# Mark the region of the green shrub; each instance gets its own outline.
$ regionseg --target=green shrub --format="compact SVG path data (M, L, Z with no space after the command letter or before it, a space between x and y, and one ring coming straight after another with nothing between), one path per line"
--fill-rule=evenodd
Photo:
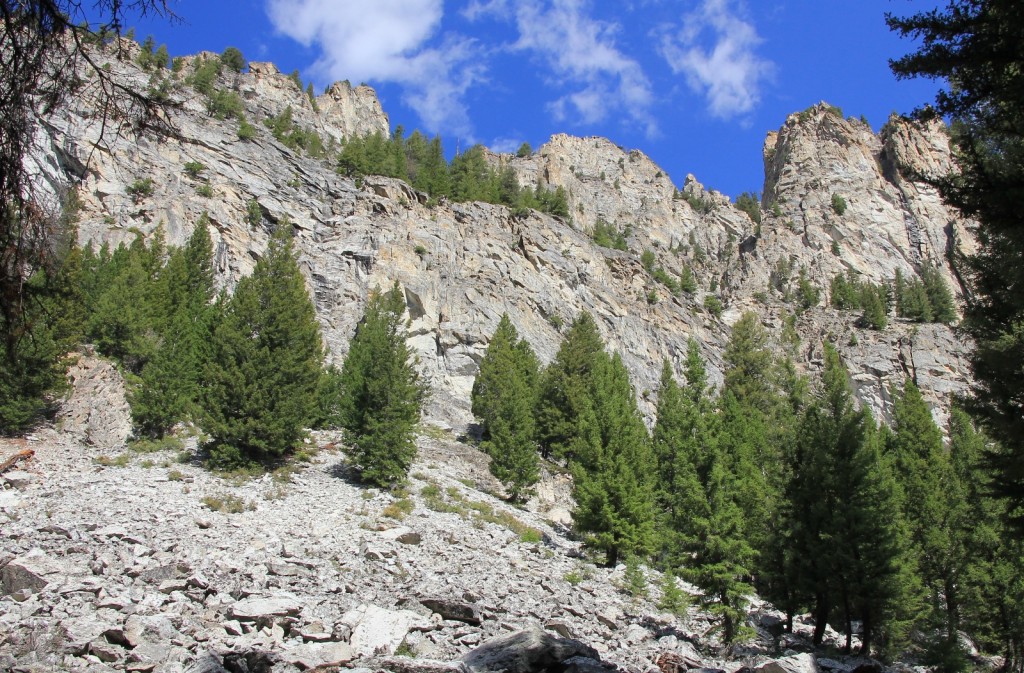
M198 178L201 173L206 169L206 166L200 162L194 161L189 161L184 164L184 172L193 178Z
M133 441L128 444L128 448L135 453L154 453L168 450L179 451L183 450L183 443L180 438L168 436L159 439L149 438L143 438Z
M211 198L214 194L212 186L208 184L204 184L197 186L196 191L197 195L206 198Z
M723 308L721 301L716 295L707 295L704 299L703 304L704 308L711 314L717 318L721 315Z
M233 72L240 72L247 66L246 61L241 51L237 47L229 46L222 53L220 59L224 66Z
M218 511L233 514L240 513L249 510L255 510L255 505L239 497L231 494L220 496L209 495L201 498L201 503L213 511Z
M244 105L240 97L234 92L218 89L211 94L207 103L207 109L209 113L217 119L222 120L230 118L241 119L244 117Z
M528 528L520 534L520 541L527 544L535 544L543 541L543 535L540 530L533 528Z
M735 199L735 206L749 217L755 224L760 224L762 217L757 193L753 192L743 192Z
M256 127L252 125L244 116L240 118L240 123L237 135L240 140L247 141L254 139L256 135Z
M646 598L648 595L648 582L642 568L640 567L639 558L634 555L630 555L626 561L626 567L624 577L624 588L629 594L635 598Z
M679 588L674 572L670 569L663 574L661 586L661 597L657 604L660 609L665 610L676 616L684 616L689 603L689 598L687 594Z
M130 455L126 453L122 453L115 457L111 457L106 455L102 455L93 459L93 462L98 465L105 467L124 467L128 465L130 461Z
M653 251L649 249L645 249L640 256L640 261L643 268L649 273L653 273L655 263L656 259Z
M846 200L840 194L832 194L831 203L832 208L837 215L842 216L846 212L847 206Z
M137 201L149 196L154 192L154 181L150 178L141 178L136 180L130 185L126 189L127 194L131 196Z
M677 192L682 200L686 201L695 211L701 214L709 214L715 210L715 205L712 200L704 196L699 196L683 191Z
M533 152L531 145L527 142L523 142L520 146L517 151L516 156L520 158L525 158L531 156Z
M198 92L210 96L214 93L214 83L221 72L222 64L220 58L215 57L200 60L195 63L193 73L185 80Z
M255 227L261 224L263 220L263 213L261 207L256 199L250 199L246 205L246 221L250 226Z
M679 283L679 289L687 294L691 294L697 290L698 286L691 267L687 265L682 267Z
M414 510L415 504L410 498L402 498L386 506L382 512L383 516L398 520L402 520Z
M666 287L673 295L678 295L680 291L680 283L663 268L659 266L652 271L653 278Z
M616 227L603 219L598 219L595 225L591 236L594 243L599 246L622 251L626 251L628 247L625 234Z

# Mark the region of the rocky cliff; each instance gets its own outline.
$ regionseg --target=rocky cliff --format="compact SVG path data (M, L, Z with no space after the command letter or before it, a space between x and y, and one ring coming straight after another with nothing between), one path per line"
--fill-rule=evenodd
M239 93L256 135L240 141L237 121L217 119L177 74L169 93L176 136L102 137L100 122L87 101L51 116L35 159L52 185L79 185L81 241L119 243L163 225L170 243L182 243L203 211L212 221L218 279L229 286L252 269L273 227L286 219L294 225L302 260L332 358L341 359L370 290L399 281L405 289L414 347L433 392L428 417L460 428L470 420L468 398L477 365L502 312L507 312L545 362L557 351L560 329L584 309L594 314L610 348L621 351L648 413L663 357L678 365L690 335L699 341L717 382L730 323L752 309L776 332L793 309L784 292L801 268L823 291L821 305L799 315L798 366L811 371L820 365L822 340L832 341L846 358L861 399L885 418L890 385L914 376L943 422L951 393L966 389L965 344L948 327L909 325L895 319L882 333L856 328L854 315L826 308L830 278L847 268L875 282L916 274L924 264L938 264L958 295L962 292L946 261L949 252L972 244L965 225L918 176L944 170L951 162L947 139L941 126L922 127L893 118L879 134L823 103L793 116L766 139L763 220L758 226L724 196L687 175L680 188L641 151L622 149L606 139L556 136L530 156L491 155L491 161L513 167L523 184L566 188L572 216L564 220L534 212L518 217L505 207L476 203L432 203L404 183L380 177L356 183L335 173L331 164L280 144L261 122L290 108L297 126L320 133L325 143L388 129L388 121L371 89L338 83L314 101L271 64L253 63L247 73L223 73L215 85ZM649 249L670 274L692 268L699 287L693 295L673 296L640 266L640 252ZM628 252L595 246L588 234L599 221L628 232ZM152 82L133 63L106 57L112 74L142 88ZM719 319L703 309L706 294L720 296L726 308ZM132 183L152 179L150 193L132 193ZM848 204L842 216L830 204L836 193ZM197 177L183 168L188 161L206 166Z

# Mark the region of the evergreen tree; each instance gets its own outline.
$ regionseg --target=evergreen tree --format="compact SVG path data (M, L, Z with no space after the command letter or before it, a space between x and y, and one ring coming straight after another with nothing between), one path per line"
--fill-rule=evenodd
M937 267L927 265L921 272L922 283L935 321L947 324L955 322L957 318L955 306L952 294L941 273Z
M876 330L883 330L887 325L887 314L884 293L884 288L869 283L865 285L862 291L862 295L861 304L863 308L862 321L864 325Z
M658 470L656 498L661 539L662 556L670 567L682 563L694 544L697 530L695 521L707 516L704 489L709 470L709 456L713 451L710 407L706 395L706 376L696 343L692 338L688 345L687 364L687 389L681 389L675 381L668 361L664 363L659 391L652 443Z
M784 477L783 447L791 445L795 419L792 406L780 387L781 369L769 346L767 334L754 313L746 313L734 326L724 354L726 365L724 389L719 401L721 422L718 443L723 466L740 485L735 494L749 524L750 542L759 553L766 553L772 538L772 532Z
M902 507L917 556L918 573L929 595L934 619L939 620L943 610L942 604L944 587L950 569L949 564L952 545L949 515L950 510L949 491L953 484L952 474L947 455L943 448L941 432L934 422L929 409L916 385L908 378L901 393L895 396L893 415L894 431L888 447L903 496Z
M366 482L380 486L390 486L404 479L416 454L415 433L426 391L410 359L402 316L406 307L403 293L397 281L389 291L373 293L351 343L341 374L341 394L339 414L349 445L348 454Z
M593 413L593 401L591 395L591 374L596 362L603 352L603 342L595 322L589 313L583 312L573 323L567 333L553 362L547 367L542 376L536 414L538 438L544 458L552 457L561 460L570 460L581 452L581 446L591 442L586 433L592 429L592 422L588 419Z
M959 499L957 536L960 571L953 586L946 588L946 605L955 609L954 618L949 624L950 629L961 629L969 633L983 651L1001 653L1005 660L1005 670L1020 673L1024 667L1024 546L1002 523L1000 503L987 495L988 477L985 459L987 438L975 430L966 412L955 406L951 411L949 427L950 444L949 453Z
M742 508L736 502L735 495L738 485L717 456L712 462L706 489L707 516L697 521L697 537L692 558L684 571L685 576L704 591L700 603L722 619L723 639L727 642L732 642L745 635L742 624L745 616L746 599L754 590L749 581L757 553L747 540L746 521Z
M589 544L606 552L608 566L616 565L620 554L647 554L653 544L653 477L654 463L646 428L637 408L636 399L625 367L618 353L610 358L602 351L594 364L589 384L593 411L580 421L590 425L591 431L580 434L588 440L570 462L574 480L574 494L577 504L574 514L574 526L582 533Z
M952 0L944 10L930 10L904 18L886 16L889 26L903 36L913 37L918 50L889 64L899 78L924 77L949 84L939 92L933 105L915 111L921 119L952 118L952 138L957 151L956 171L933 180L945 202L979 223L979 250L967 261L966 276L974 292L965 312L965 324L976 345L970 357L975 381L971 408L990 435L1002 445L1002 450L989 456L997 477L995 490L1009 502L1008 516L1024 531L1024 419L1020 407L1024 384L1019 365L1024 359L1024 298L1024 267L1021 263L1024 239L1020 210L1024 189L1024 56L1018 46L1024 41L1019 3L1009 0Z
M129 247L121 245L97 271L99 278L94 284L99 293L90 309L87 326L87 334L100 352L121 362L130 373L139 374L158 348L160 329L164 320L159 299L158 277L165 261L166 252L162 229L158 228L148 246L140 233Z
M149 436L160 437L177 422L183 420L194 411L199 395L199 382L205 363L209 356L211 305L213 289L212 245L208 228L208 218L204 212L184 248L172 250L166 264L159 274L154 303L155 321L161 336L159 348L142 370L140 383L130 394L132 413L137 430Z
M491 457L490 470L506 487L513 501L519 501L529 494L531 488L539 479L539 461L536 446L533 410L536 403L539 363L527 341L520 339L508 315L504 314L487 348L472 390L472 411L481 421L484 449Z
M790 576L796 578L797 601L806 600L812 605L815 620L814 643L820 646L829 620L837 622L846 634L846 649L850 651L854 620L861 620L864 654L870 653L873 635L882 630L894 634L899 612L912 602L914 581L908 561L908 540L903 527L894 485L879 454L873 420L864 412L854 408L846 370L834 348L826 344L823 389L817 400L804 411L797 443L795 471L787 489L787 517L791 532Z
M219 464L234 465L276 458L296 446L315 415L318 384L322 368L323 350L314 308L296 259L289 230L282 227L271 238L265 255L257 263L252 275L240 280L231 299L221 299L202 384L204 394L202 427L211 437L211 457Z
M70 361L66 356L79 341L84 325L84 317L81 312L83 300L80 287L82 256L74 251L57 250L61 263L32 274L24 285L17 309L0 311L0 329L6 340L0 356L0 434L14 433L30 427L52 405L52 396L66 388L65 373Z
M934 315L928 294L923 283L917 278L901 281L902 293L897 296L898 314L913 321L925 323L933 321Z

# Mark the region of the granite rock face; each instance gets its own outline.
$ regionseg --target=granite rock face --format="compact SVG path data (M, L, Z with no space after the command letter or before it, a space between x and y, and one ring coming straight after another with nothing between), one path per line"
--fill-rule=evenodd
M967 390L966 345L946 326L916 326L894 319L883 333L858 328L855 315L826 307L830 278L848 269L873 282L890 281L897 271L910 278L926 265L938 265L957 297L964 292L946 261L949 252L973 247L970 229L918 176L944 172L952 162L944 129L891 119L879 134L823 103L791 117L766 140L761 224L756 224L724 195L687 176L680 187L640 150L626 150L607 140L556 135L529 157L489 154L491 163L513 167L522 184L567 190L571 216L567 220L480 203L432 202L400 181L372 176L358 182L339 176L330 164L279 144L262 122L290 107L297 126L319 133L325 142L387 130L388 120L371 89L337 83L313 103L293 80L268 63L252 63L248 73L223 73L216 86L238 91L257 136L239 141L237 120L217 120L185 82L176 79L169 95L181 107L170 115L177 136L107 137L101 143L99 122L88 102L51 116L41 130L35 161L40 180L56 187L76 183L82 204L79 229L82 242L125 242L162 226L170 244L183 243L204 211L211 220L218 281L228 288L252 270L275 226L290 222L332 361L340 362L371 291L398 281L406 293L411 345L432 391L428 418L460 429L470 422L468 398L479 362L502 313L507 313L545 363L555 355L565 326L583 310L593 313L609 348L621 352L648 418L663 358L680 367L688 337L699 341L714 384L721 381L721 356L732 323L750 309L777 335L795 306L791 298L799 271L823 291L818 307L801 314L795 325L802 344L791 352L801 370L814 373L821 365L821 343L830 340L842 353L862 401L880 418L888 418L890 389L915 376L939 422L946 418L950 394ZM639 263L645 249L671 277L692 271L697 291L675 297ZM589 233L601 222L627 233L628 252L595 246ZM145 86L149 77L131 63L112 59L111 71L131 85ZM717 318L702 308L708 295L720 298L726 310ZM151 195L132 195L128 188L140 178L154 181ZM205 166L198 178L183 171L186 161ZM848 204L842 216L832 206L833 194Z

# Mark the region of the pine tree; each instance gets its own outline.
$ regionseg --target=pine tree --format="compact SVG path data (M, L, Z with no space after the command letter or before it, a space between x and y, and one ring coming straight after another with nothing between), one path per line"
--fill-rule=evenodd
M595 322L589 313L583 312L573 323L566 335L553 362L547 367L542 376L536 414L538 438L544 458L570 460L580 452L580 446L589 443L590 439L585 436L592 423L586 418L594 413L590 381L592 370L603 351L603 342Z
M199 394L199 381L208 356L211 331L210 315L213 291L212 244L209 236L208 219L204 212L184 248L172 250L166 264L159 274L154 302L155 323L160 334L160 346L142 370L140 383L130 394L133 420L139 432L154 437L161 437L177 422L183 420L195 410Z
M636 399L625 367L618 353L611 358L602 351L594 364L590 379L592 410L581 420L587 427L579 435L587 442L581 443L570 463L574 479L574 494L577 504L573 519L576 529L583 533L588 544L606 552L608 566L616 565L620 554L647 554L653 543L654 463L646 428L637 408Z
M955 615L949 626L969 633L983 651L1000 652L1005 659L1005 670L1019 672L1024 670L1024 546L1001 521L1001 503L991 498L987 492L989 479L985 462L987 438L975 430L969 417L962 409L955 407L951 411L949 427L950 444L949 453L959 498L957 538L961 564L955 585L946 589L947 606L955 609Z
M722 618L723 640L733 642L744 635L743 622L745 615L746 599L754 590L748 581L756 558L756 552L748 542L743 511L734 498L738 486L717 456L712 462L706 489L707 517L697 522L697 539L691 561L684 569L685 577L702 589L701 605Z
M323 364L323 350L315 311L294 253L289 230L282 226L271 239L265 255L257 263L252 275L240 280L231 299L221 298L218 308L220 314L211 338L210 353L202 383L204 393L202 427L211 437L211 456L215 462L226 465L244 464L279 457L296 446L315 415L318 384Z
M949 517L950 505L948 499L953 480L947 455L943 448L941 432L934 422L929 409L916 385L909 378L895 400L893 413L894 432L888 447L903 496L902 508L917 555L918 573L931 598L932 618L939 619L942 611L942 597L947 575L950 571L949 564L952 543Z
M907 610L913 599L914 578L908 556L909 542L902 524L895 486L880 455L871 416L854 408L847 373L836 350L826 343L823 389L814 403L805 410L798 436L794 473L787 489L787 519L791 534L790 576L795 578L796 601L806 600L812 605L815 621L814 644L821 645L826 625L832 621L841 625L846 634L846 650L850 651L854 620L862 620L863 653L869 654L873 637L878 631L896 632L899 610Z
M755 313L747 313L735 324L724 354L726 365L724 389L719 399L720 423L717 443L723 465L738 484L735 496L748 521L749 542L762 558L762 573L766 578L779 563L780 549L772 549L778 540L778 511L788 463L783 451L792 446L796 423L795 412L800 403L802 384L799 377L787 375L769 347L768 336ZM781 384L785 381L793 388L787 392Z
M5 336L4 349L0 354L0 434L14 433L30 427L52 404L52 396L66 389L65 373L70 362L67 355L80 339L84 326L84 317L81 311L83 299L80 289L82 255L72 250L58 252L61 263L31 275L25 283L19 300L21 304L16 311L0 310L0 333Z
M488 346L472 391L472 411L481 421L484 449L491 456L490 471L506 486L513 501L519 501L529 494L531 488L539 479L539 460L536 448L534 413L537 393L539 362L526 340L520 339L508 315L504 313Z
M341 394L339 414L349 446L348 455L365 481L385 488L404 479L416 455L415 434L426 392L412 363L402 318L405 308L404 294L396 282L388 292L375 291L370 298L364 315L351 342L341 373Z
M658 398L652 444L658 470L656 498L663 559L670 567L682 563L692 547L696 533L695 521L707 515L704 488L709 472L709 457L713 451L713 432L709 401L706 396L706 375L696 342L691 338L688 347L686 370L688 385L684 390L677 385L668 362L664 362Z
M99 293L91 307L86 333L100 352L121 362L130 373L139 374L158 347L162 314L157 279L163 265L166 253L161 229L157 229L149 246L139 234L128 248L122 245L110 256L109 262L97 270L100 278L96 283Z
M887 325L887 313L885 305L884 293L884 289L869 283L863 288L861 303L863 307L862 322L869 327L876 330L883 330Z
M967 260L965 274L974 292L965 312L966 328L976 344L970 357L975 381L970 409L982 422L987 432L1004 447L990 458L996 477L995 489L1009 503L1008 516L1024 532L1024 418L1019 407L1024 385L1019 366L1024 359L1024 299L1019 289L1024 286L1024 267L1021 263L1024 240L1020 211L1024 180L1024 58L1019 47L1023 39L1018 3L1011 0L952 0L944 10L929 10L904 18L886 16L890 28L914 39L917 50L889 64L899 78L923 77L948 84L938 94L933 105L915 111L918 119L953 119L952 138L957 151L957 171L932 179L944 201L979 223L979 250Z

